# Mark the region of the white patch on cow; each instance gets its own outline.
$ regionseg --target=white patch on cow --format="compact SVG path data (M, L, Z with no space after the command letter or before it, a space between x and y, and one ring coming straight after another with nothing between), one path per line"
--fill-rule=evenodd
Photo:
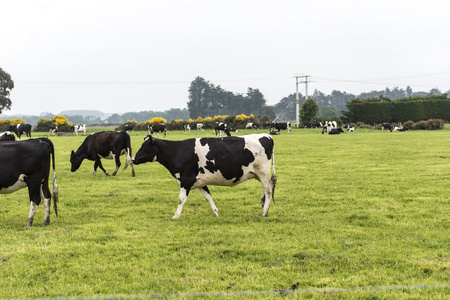
M182 188L180 189L179 200L179 204L177 210L175 214L172 218L173 219L179 219L182 211L183 206L185 203L187 199L187 193L186 189Z
M9 194L21 189L27 187L27 185L24 180L24 179L26 176L25 174L21 174L16 182L12 185L8 187L2 188L0 190L0 194Z
M33 201L30 201L30 210L26 225L27 226L31 226L33 222L34 218L38 208L38 204L37 206Z
M181 185L181 178L180 173L176 173L174 174L178 184L179 184L180 187Z

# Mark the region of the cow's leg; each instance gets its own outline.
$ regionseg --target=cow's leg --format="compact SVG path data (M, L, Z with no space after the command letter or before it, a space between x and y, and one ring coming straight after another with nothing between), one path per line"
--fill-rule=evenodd
M134 165L132 159L131 154L131 150L132 149L128 148L126 150L126 159L125 163L124 170L126 169L128 165L130 165L132 170L132 177L135 177Z
M218 210L214 203L211 195L207 186L206 186L199 188L199 189L201 193L208 202L209 202L213 212L214 217L218 217Z
M262 216L266 216L268 213L271 201L273 197L276 181L276 176L274 175L273 174L271 178L269 173L268 175L264 176L265 177L260 176L259 178L263 188L263 190L261 198L261 204L263 205Z
M112 174L112 176L115 176L121 165L120 158L120 151L119 154L113 154L113 158L115 162L115 169Z
M40 202L40 183L36 183L30 182L27 180L25 180L28 186L29 195L30 201L30 210L28 218L26 224L26 226L31 226L32 224Z
M110 175L103 167L100 159L97 159L94 164L94 173L91 175L95 176L96 174L97 167L101 167L99 168L106 174L104 175L110 176Z
M44 211L45 213L44 222L43 226L51 224L50 223L50 212L51 200L51 196L50 191L48 187L48 180L45 180L43 184L41 186L41 200L43 201L44 205Z
M187 197L189 193L189 191L182 187L180 190L179 199L179 204L175 214L172 218L173 219L179 219L180 217L183 206L185 203L187 199Z

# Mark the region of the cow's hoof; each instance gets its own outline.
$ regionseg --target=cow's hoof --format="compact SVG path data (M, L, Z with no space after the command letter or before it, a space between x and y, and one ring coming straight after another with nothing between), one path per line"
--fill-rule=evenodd
M176 215L175 215L171 218L174 220L178 219L181 217Z

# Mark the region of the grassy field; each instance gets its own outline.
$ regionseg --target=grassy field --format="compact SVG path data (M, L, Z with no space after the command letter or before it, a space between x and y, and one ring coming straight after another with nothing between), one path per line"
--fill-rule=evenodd
M289 298L449 299L450 291L450 131L448 124L446 129L437 131L386 132L364 129L336 136L321 135L319 129L294 129L290 135L275 136L275 160L278 183L268 217L261 217L260 184L255 179L232 188L211 186L210 191L221 216L214 218L208 203L198 191L192 191L179 220L170 220L177 207L179 188L167 170L156 162L135 166L136 177L132 178L130 169L120 170L116 177L106 177L100 169L93 177L93 162L85 160L77 172L71 174L69 156L84 140L83 136L65 136L51 137L56 149L56 169L60 193L59 216L55 216L52 207L51 224L43 228L43 205L39 208L32 227L24 227L29 210L29 202L26 188L11 195L0 195L0 298L80 297L134 295L145 296L174 294L184 298L200 294L212 297L222 292L240 298L282 298L283 292L302 291L290 294ZM201 136L213 136L212 131L168 132L167 139L176 140ZM146 132L132 132L131 137L134 154L140 147ZM105 168L111 172L114 168L111 160L104 161ZM34 137L48 134L33 133Z

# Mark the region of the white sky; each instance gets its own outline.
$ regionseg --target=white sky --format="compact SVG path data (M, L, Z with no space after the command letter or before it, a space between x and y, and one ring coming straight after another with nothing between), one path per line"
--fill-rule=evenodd
M350 0L239 0L216 1L210 0L129 0L125 1L103 0L0 0L0 67L11 75L16 87L11 91L12 109L5 114L37 114L48 111L56 114L63 110L80 109L100 110L107 113L122 113L131 111L162 110L187 107L189 85L197 75L231 92L246 94L248 87L261 90L270 106L295 91L295 74L312 75L308 89L310 95L316 89L328 94L334 89L355 94L397 86L404 89L408 84L415 91L428 91L435 87L446 93L450 88L450 0L382 0L372 1ZM305 93L304 85L300 85L300 92Z

